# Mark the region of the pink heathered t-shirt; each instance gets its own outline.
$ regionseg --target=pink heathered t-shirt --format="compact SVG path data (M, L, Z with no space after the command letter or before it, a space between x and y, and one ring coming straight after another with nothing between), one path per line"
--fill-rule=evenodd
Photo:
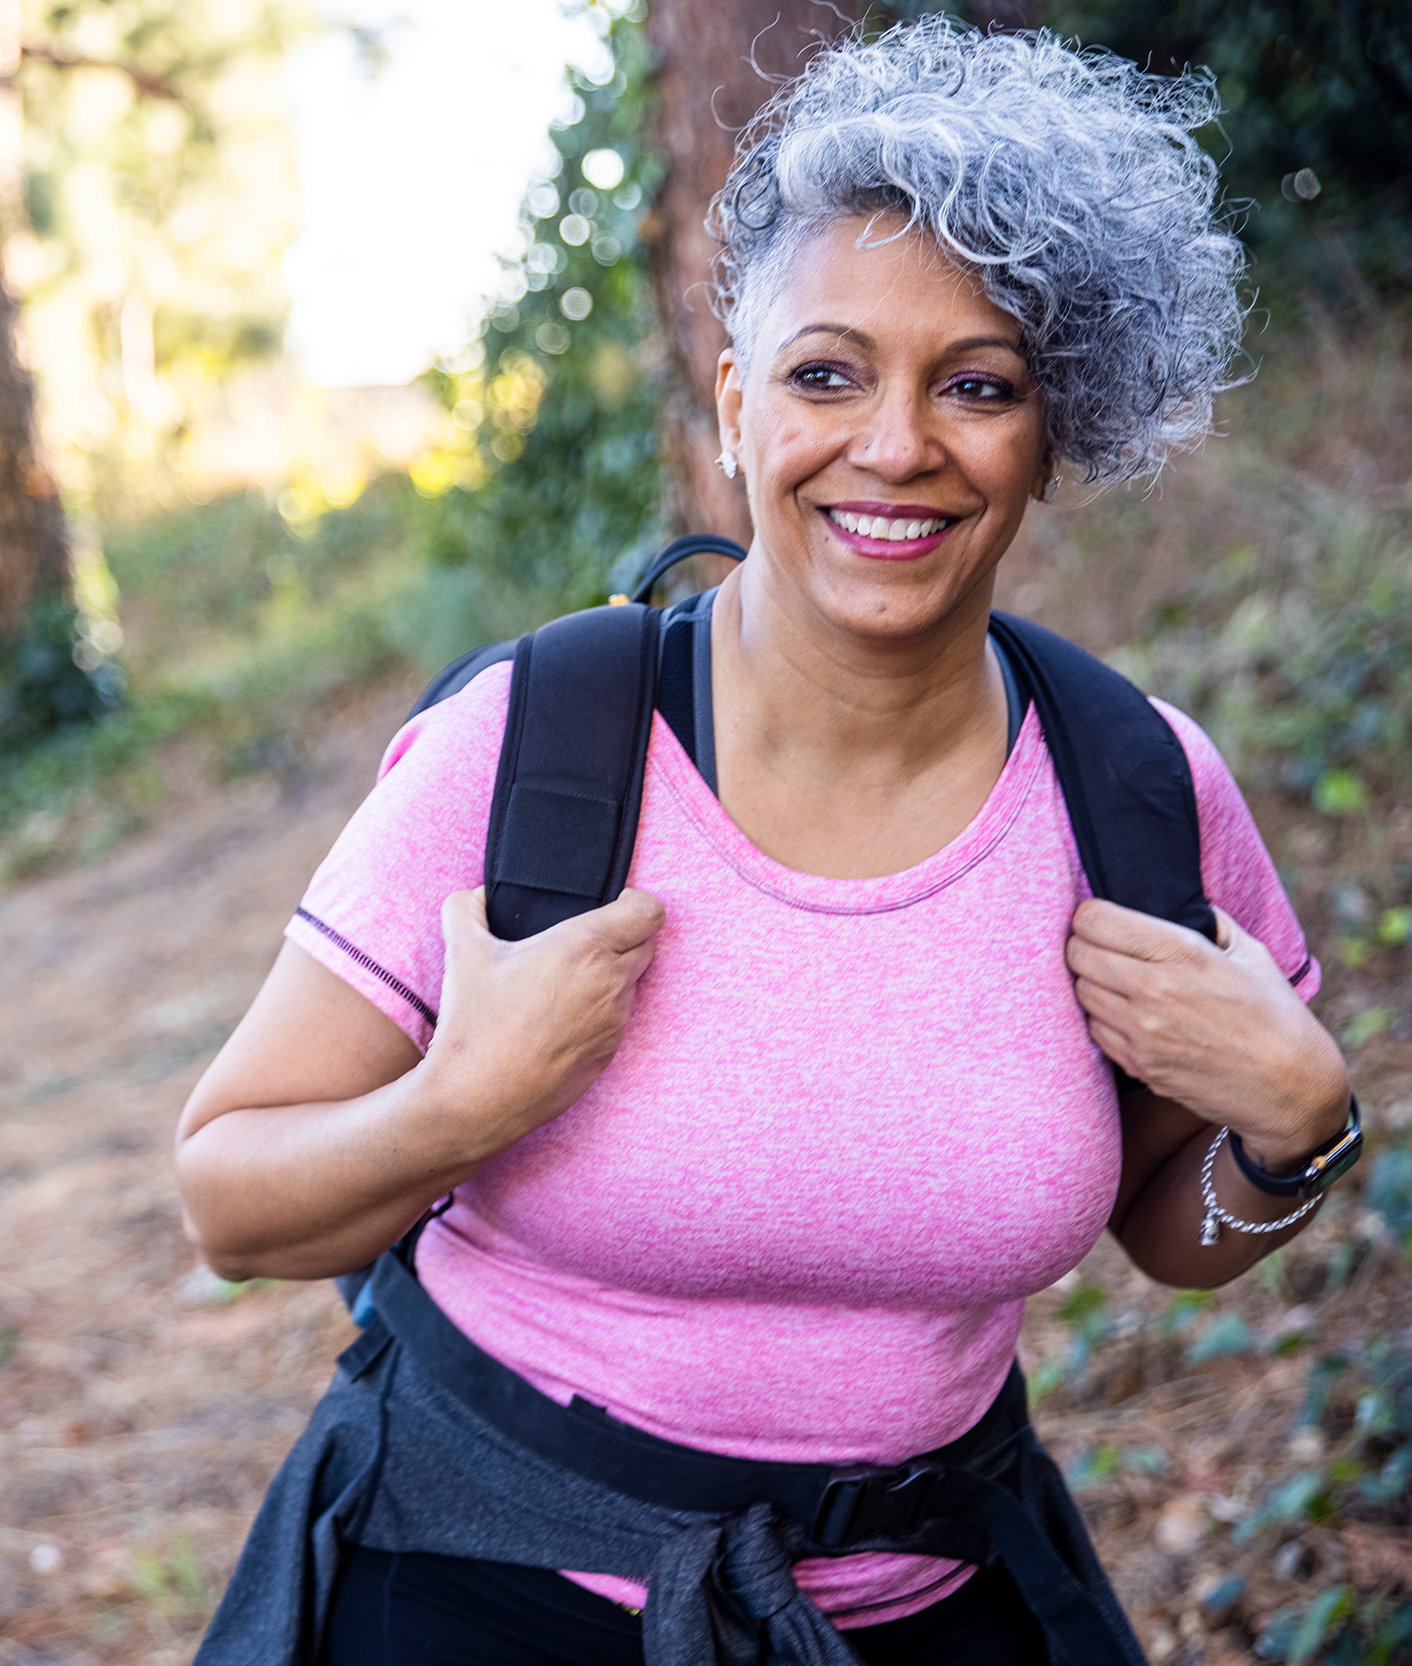
M998 1392L1012 1361L1025 1298L1070 1270L1098 1240L1113 1203L1120 1167L1119 1117L1111 1068L1089 1038L1063 957L1072 913L1088 889L1038 718L1031 709L998 782L972 823L947 846L904 873L852 881L793 872L762 853L737 829L659 714L654 720L631 883L661 898L667 918L617 1057L583 1098L457 1188L454 1206L422 1236L417 1265L426 1290L477 1344L564 1404L576 1394L660 1438L735 1456L809 1463L896 1462L953 1440L976 1422ZM426 1046L441 993L443 898L482 882L485 833L506 711L510 666L502 663L405 727L389 746L378 782L319 869L287 935ZM1307 999L1320 976L1245 804L1212 744L1188 718L1164 706L1194 769L1207 894L1267 946ZM918 1611L957 1585L967 1571L941 1559L871 1553L799 1563L796 1579L843 1629ZM583 1574L581 1584L640 1607L641 1585Z

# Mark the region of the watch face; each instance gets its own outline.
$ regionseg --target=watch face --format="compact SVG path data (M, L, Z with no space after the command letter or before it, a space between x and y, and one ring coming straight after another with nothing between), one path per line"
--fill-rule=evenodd
M1362 1133L1354 1132L1343 1149L1336 1148L1317 1175L1306 1187L1306 1196L1316 1196L1322 1193L1353 1166L1362 1154Z

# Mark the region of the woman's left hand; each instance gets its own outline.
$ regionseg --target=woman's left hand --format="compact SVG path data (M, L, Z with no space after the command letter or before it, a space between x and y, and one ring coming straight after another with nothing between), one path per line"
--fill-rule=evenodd
M1217 908L1218 942L1214 944L1196 932L1106 901L1087 900L1076 910L1066 955L1094 1042L1128 1074L1211 1123L1228 1125L1239 1134L1253 1157L1273 1172L1294 1162L1344 1127L1351 1086L1338 1045L1302 1002L1265 947Z

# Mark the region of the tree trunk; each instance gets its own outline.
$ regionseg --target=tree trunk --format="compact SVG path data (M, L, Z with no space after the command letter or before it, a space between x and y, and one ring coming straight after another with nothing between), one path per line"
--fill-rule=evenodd
M38 440L35 386L19 350L19 305L0 266L0 639L17 636L34 601L68 594L69 554L66 525L56 483L41 461ZM24 224L21 145L23 108L15 76L20 60L22 0L0 0L0 240Z
M719 450L715 412L716 365L727 336L707 302L712 259L718 247L702 225L712 198L725 182L739 133L782 80L797 75L818 45L847 31L856 12L851 0L837 5L811 0L652 0L646 29L655 58L658 99L655 142L668 167L645 228L653 290L666 337L669 375L662 436L669 480L666 515L679 531L724 533L748 548L752 532L743 480L727 481L714 462ZM712 582L728 564L719 561Z

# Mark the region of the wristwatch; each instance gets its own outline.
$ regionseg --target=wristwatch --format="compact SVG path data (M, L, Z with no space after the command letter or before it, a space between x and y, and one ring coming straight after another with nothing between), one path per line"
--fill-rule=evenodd
M1288 1177L1275 1177L1257 1166L1245 1153L1240 1138L1233 1131L1229 1136L1229 1144L1236 1162L1245 1178L1259 1190L1275 1197L1308 1200L1319 1196L1357 1162L1362 1152L1361 1118L1356 1096L1351 1095L1349 1116L1345 1129L1317 1148L1305 1161L1299 1172Z

